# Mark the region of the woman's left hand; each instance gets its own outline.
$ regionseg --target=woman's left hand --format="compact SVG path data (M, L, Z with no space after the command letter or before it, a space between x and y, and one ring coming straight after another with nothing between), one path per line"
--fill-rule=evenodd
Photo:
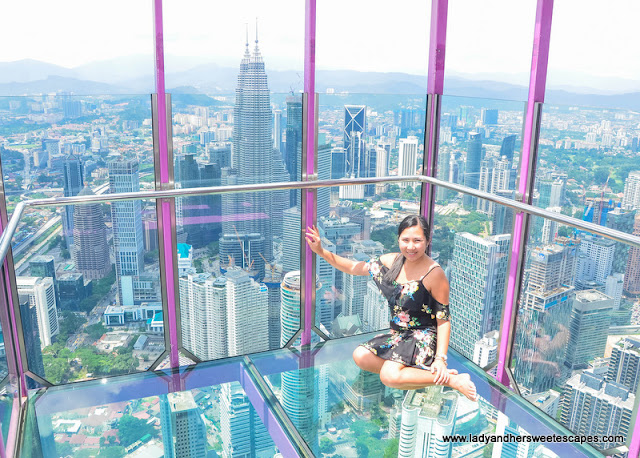
M446 365L440 358L434 360L430 367L431 373L435 375L434 383L437 385L443 385L449 382L450 375Z

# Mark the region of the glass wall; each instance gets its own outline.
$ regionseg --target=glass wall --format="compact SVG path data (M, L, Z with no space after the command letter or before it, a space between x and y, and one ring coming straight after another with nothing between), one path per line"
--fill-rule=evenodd
M132 200L106 204L94 203L73 205L73 243L67 248L61 245L60 228L43 234L42 241L35 244L16 263L16 282L28 370L52 383L57 384L146 370L164 352L164 328L158 254L158 236L154 201ZM130 169L113 179L128 186L138 179L137 169ZM33 214L64 214L69 207L35 207ZM34 380L28 380L29 388L36 387ZM23 220L34 217L26 215Z
M480 3L468 0L449 3L447 18L448 26L446 32L446 59L444 89L445 94L470 97L481 97L512 100L527 100L536 7L536 2L515 3L507 0L493 0Z

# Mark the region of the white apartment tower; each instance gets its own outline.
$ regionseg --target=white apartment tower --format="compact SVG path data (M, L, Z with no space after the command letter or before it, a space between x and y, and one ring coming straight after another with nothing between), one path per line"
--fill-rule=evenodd
M406 176L415 175L417 171L418 146L419 142L417 136L409 136L405 139L400 139L398 153L398 176ZM411 184L405 182L398 185L402 188L405 188Z
M169 458L189 457L194 458L207 458L207 435L204 416L196 404L193 395L190 391L182 392L170 393L160 398L160 404L164 457Z
M53 337L59 333L59 328L56 299L53 279L50 277L16 277L18 294L28 296L30 307L35 308L41 348L51 345Z
M629 210L636 208L640 208L640 171L631 171L625 181L624 189L624 193L622 201L622 207Z

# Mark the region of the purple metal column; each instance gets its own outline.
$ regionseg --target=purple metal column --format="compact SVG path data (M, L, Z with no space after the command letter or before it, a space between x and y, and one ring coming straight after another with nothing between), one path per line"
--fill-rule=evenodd
M537 141L534 129L535 117L535 103L544 103L552 16L553 10L553 0L538 0L536 14L529 91L520 165L520 177L517 198L526 203L530 203L528 185L534 181L531 175L534 171L530 163L532 155L532 148L538 147L532 143ZM514 312L517 300L515 296L520 279L518 273L518 262L527 242L524 238L523 229L525 218L525 213L516 213L515 218L512 248L504 312L500 339L499 358L497 369L497 380L509 387L509 380L506 370L508 366L507 356L510 351L509 344L512 335L515 331L514 320Z
M637 409L636 416L634 426L632 433L630 442L629 447L628 457L636 457L640 456L640 408Z
M307 167L305 171L307 179L315 175L315 122L315 54L316 28L316 0L306 0L305 5L304 82L304 91L307 95L306 113L308 121L306 127L306 139ZM315 318L312 314L313 307L311 291L315 290L315 273L313 269L313 253L306 243L304 244L305 254L305 274L304 283L305 287L304 304L305 316L301 339L301 345L308 345L311 341L311 334ZM306 218L307 224L312 224L314 216L314 192L302 191L306 202Z
M430 32L430 40L428 62L428 71L427 92L430 102L426 109L430 112L426 118L430 124L427 128L427 135L425 149L427 150L426 169L423 173L427 176L435 177L437 146L436 141L438 134L438 113L434 113L435 107L432 96L443 96L446 39L448 0L432 0ZM423 216L428 221L432 222L433 206L435 191L434 186L426 183L424 187L422 207L423 211Z
M160 188L165 189L170 183L168 152L167 139L167 117L164 66L163 21L162 6L162 0L154 0L154 13L155 79L156 91L158 98L158 121L159 131L158 140L160 161L157 165L160 169ZM167 274L166 279L170 348L170 365L174 368L179 366L178 338L177 334L176 313L173 256L173 250L171 235L173 229L171 225L171 208L170 201L163 199L160 204L162 208L162 224L165 229L162 242L164 246L164 261Z

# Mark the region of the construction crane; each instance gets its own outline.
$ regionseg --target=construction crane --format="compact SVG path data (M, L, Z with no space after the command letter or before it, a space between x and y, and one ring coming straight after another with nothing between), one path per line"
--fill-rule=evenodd
M265 263L265 266L268 266L271 272L271 279L274 280L276 279L275 268L275 263L273 264L269 263L266 259L262 254L263 253L258 252L258 253Z
M242 256L247 266L246 270L249 271L251 270L253 264L253 260L250 260L248 256L246 254L244 249L244 245L240 237L235 225L233 227L238 241L241 247L242 252Z

